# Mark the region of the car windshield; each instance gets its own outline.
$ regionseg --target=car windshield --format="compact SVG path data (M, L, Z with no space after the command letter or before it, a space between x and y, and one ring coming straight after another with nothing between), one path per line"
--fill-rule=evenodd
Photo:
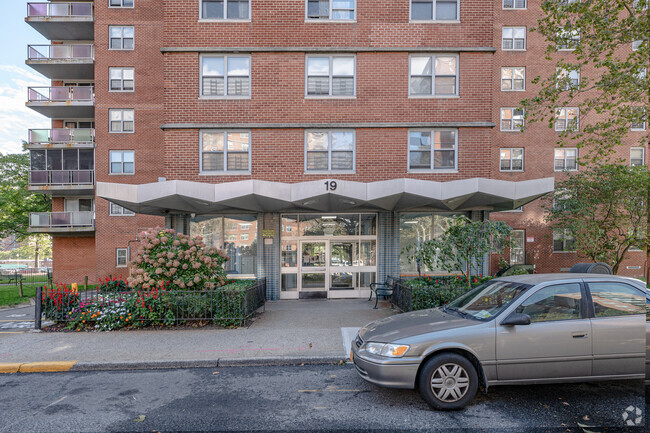
M503 311L516 298L522 293L533 286L526 284L496 280L492 280L478 286L445 306L445 310L455 311L461 315L471 319L486 321L490 320Z

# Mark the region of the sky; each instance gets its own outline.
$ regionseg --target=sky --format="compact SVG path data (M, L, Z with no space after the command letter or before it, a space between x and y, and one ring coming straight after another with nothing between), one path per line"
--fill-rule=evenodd
M28 86L49 86L49 81L25 64L28 44L48 44L49 42L24 21L27 10L27 0L0 0L2 15L0 19L0 61L0 153L17 153L22 151L22 140L27 140L28 128L49 128L50 122L47 118L25 107Z

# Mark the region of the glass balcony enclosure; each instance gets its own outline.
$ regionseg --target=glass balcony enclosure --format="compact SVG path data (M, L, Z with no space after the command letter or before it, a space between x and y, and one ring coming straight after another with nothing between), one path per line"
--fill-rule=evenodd
M45 186L78 186L86 189L90 186L91 190L94 183L94 150L90 149L44 149L42 150L30 150L30 158L31 168L29 174L29 183L30 187Z
M55 128L51 129L29 129L28 148L54 148L58 147L71 148L94 148L94 128Z

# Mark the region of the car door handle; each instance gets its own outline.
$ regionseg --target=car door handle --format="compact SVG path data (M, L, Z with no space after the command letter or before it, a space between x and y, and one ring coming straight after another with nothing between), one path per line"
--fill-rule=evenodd
M585 338L587 337L587 333L586 332L580 333L580 332L578 333L574 333L572 334L573 338Z

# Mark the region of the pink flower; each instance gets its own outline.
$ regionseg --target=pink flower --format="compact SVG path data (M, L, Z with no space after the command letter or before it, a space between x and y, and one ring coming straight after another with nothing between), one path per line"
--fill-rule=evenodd
M189 247L190 246L191 247L195 245L195 242L193 240L189 240L187 243Z
M160 241L164 243L167 243L168 239L166 236L164 236L160 238Z
M159 275L163 273L163 269L161 268L157 268L155 271L156 274Z
M188 268L188 264L183 264L182 267L183 270L187 270Z
M172 252L168 252L167 254L167 258L170 259L174 258L175 254Z
M174 240L173 243L174 246L178 246L180 245L180 241L178 240Z
M199 283L201 279L198 275L194 277L194 281L195 283Z

